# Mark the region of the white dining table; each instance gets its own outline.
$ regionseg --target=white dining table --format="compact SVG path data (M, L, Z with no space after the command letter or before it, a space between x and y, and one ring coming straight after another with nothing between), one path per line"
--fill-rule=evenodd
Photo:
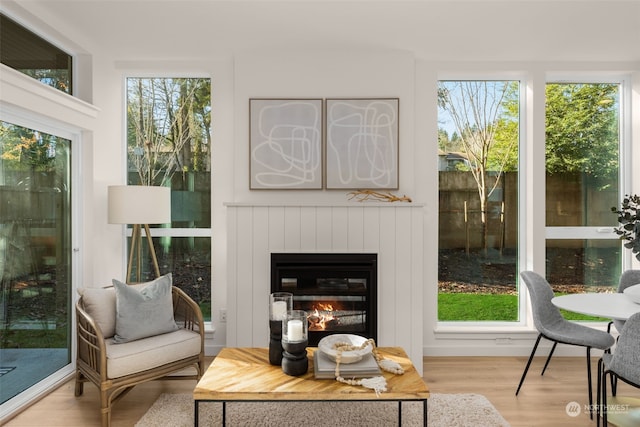
M640 311L640 304L635 303L622 293L579 293L554 297L551 301L556 307L570 311L583 314L611 319L626 320L632 315Z

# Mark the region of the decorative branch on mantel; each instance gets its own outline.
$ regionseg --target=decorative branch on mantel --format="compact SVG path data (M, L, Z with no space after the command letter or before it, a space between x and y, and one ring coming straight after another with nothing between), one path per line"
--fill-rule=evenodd
M383 192L371 190L355 190L347 194L350 195L349 200L355 199L360 202L369 200L387 202L407 202L411 203L413 201L408 196L404 195L401 197L393 194L389 192Z

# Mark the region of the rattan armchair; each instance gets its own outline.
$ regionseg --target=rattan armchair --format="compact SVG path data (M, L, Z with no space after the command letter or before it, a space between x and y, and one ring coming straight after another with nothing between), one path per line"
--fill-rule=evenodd
M102 427L109 427L111 420L111 411L114 403L127 394L134 386L148 381L160 379L200 379L203 373L204 361L204 323L200 308L188 295L176 287L172 287L172 294L174 317L179 329L175 331L121 344L115 344L109 335L113 335L112 329L109 325L110 319L105 322L97 313L94 319L90 314L92 307L86 307L86 295L80 298L76 305L78 351L77 349L75 396L82 395L84 382L90 382L96 385L100 391L101 421ZM189 373L178 376L166 376L189 367L195 367L195 374ZM115 303L115 298L105 297L105 304ZM110 318L111 307L107 309ZM115 321L115 305L113 311Z

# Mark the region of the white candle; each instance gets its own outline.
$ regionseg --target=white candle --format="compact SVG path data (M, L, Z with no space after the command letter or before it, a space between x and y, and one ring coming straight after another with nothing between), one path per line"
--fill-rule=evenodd
M290 342L303 341L303 326L302 321L297 319L293 319L288 321L288 327L287 325L288 333L288 341Z
M272 315L273 319L271 320L282 320L285 318L287 310L287 305L285 301L275 301L272 305Z

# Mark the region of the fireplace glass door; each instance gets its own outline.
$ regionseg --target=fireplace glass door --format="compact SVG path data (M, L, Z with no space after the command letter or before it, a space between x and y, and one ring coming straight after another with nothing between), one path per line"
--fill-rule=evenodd
M307 311L308 316L310 345L315 346L321 338L329 334L340 333L356 334L370 338L376 338L376 308L375 295L377 267L376 254L272 254L272 292L291 292L294 296L294 309Z

